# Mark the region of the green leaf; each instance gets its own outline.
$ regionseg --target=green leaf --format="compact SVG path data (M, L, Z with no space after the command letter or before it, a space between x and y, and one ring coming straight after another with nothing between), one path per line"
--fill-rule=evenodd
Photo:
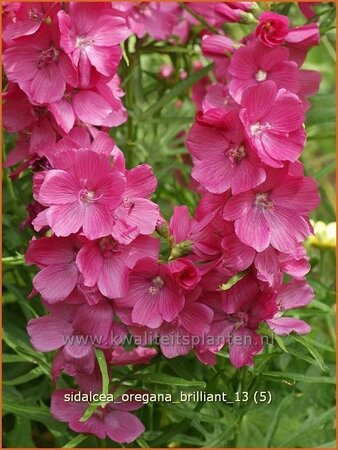
M2 258L2 262L3 266L12 266L23 265L25 264L24 255L18 254L19 255L8 257L4 257Z
M327 371L327 368L324 362L323 358L316 348L310 343L306 337L302 336L295 335L291 335L290 337L297 342L304 346L317 362L322 371Z
M42 423L46 426L55 437L61 437L65 435L65 433L67 437L66 429L67 429L66 425L56 421L51 416L48 408L44 406L34 406L11 402L4 398L2 404L4 413L11 413L17 416L26 418L28 417L32 420Z
M231 288L248 274L250 272L247 270L240 272L234 276L226 283L221 285L220 288L223 291L229 290Z
M149 444L142 438L140 438L136 440L137 444L141 447L139 448L150 448Z
M3 380L3 384L8 386L12 386L22 384L30 381L39 377L44 374L43 370L39 367L37 367L22 375L10 380Z
M306 124L308 126L321 124L329 122L335 122L336 115L335 96L331 94L320 94L313 97L310 101L312 106L309 110L307 114Z
M39 368L43 371L43 373L50 377L50 367L46 360L46 356L44 354L36 352L34 350L30 345L27 336L23 330L11 323L10 329L7 325L3 332L3 338L7 345L28 362L34 364L39 364Z
M273 337L274 339L282 350L283 352L288 353L288 350L285 345L283 338L279 337L281 336L273 335Z
M317 180L319 180L326 176L335 171L336 167L336 161L331 162L331 163L324 167L315 174L314 178Z
M312 383L316 383L335 384L336 382L335 377L323 376L324 377L317 376L313 376L303 375L298 373L276 372L272 371L268 371L261 374L263 376L276 381L282 381L286 383L293 384L297 381L301 382Z
M264 448L270 448L271 446L271 442L278 425L280 420L280 417L284 409L290 406L289 403L290 405L291 400L293 400L293 398L290 394L290 396L284 397L275 410L270 422L269 426L265 434L265 439L261 446Z
M104 353L101 349L96 348L95 351L97 361L100 369L102 380L102 393L107 396L108 395L109 387L109 381L108 370L106 361Z
M102 381L102 389L101 393L107 396L109 392L109 381L108 370L106 361L104 353L101 349L96 348L95 351L97 361L100 369ZM88 407L80 419L81 422L85 422L92 416L96 409L100 406L104 407L108 403L104 402L91 402Z
M177 84L168 92L164 95L144 112L143 112L141 117L143 121L149 117L153 116L161 110L165 105L174 100L178 97L184 93L197 82L205 76L212 70L213 64L211 64L194 73L181 82Z
M195 380L191 381L176 377L160 373L155 373L153 374L143 374L135 376L133 378L141 381L145 384L155 384L168 386L183 387L188 387L198 389L204 389L207 387L205 382Z
M79 434L73 438L66 444L61 448L75 448L81 443L89 437L88 435L80 434Z
M317 429L327 422L334 419L336 413L336 409L337 408L333 407L314 419L306 420L301 427L286 440L277 447L288 447L288 444L292 443L294 446L298 438L305 434L310 432L310 434L313 429Z
M31 423L29 418L25 418L20 416L16 416L15 420L15 424L13 428L10 432L5 435L5 444L7 448L37 448L31 437L32 433L31 427Z

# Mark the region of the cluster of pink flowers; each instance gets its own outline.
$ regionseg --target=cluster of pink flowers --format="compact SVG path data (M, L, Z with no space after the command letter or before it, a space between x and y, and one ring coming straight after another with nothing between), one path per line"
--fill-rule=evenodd
M150 166L146 164L127 169L123 154L106 131L127 121L127 112L120 99L123 95L117 70L122 57L121 44L133 33L139 38L150 35L153 39L186 42L191 28L199 21L176 3L14 3L5 5L3 61L8 83L4 98L4 125L7 131L18 134L17 143L6 162L8 166L24 161L13 173L15 177L28 167L33 169L33 203L29 208L28 221L38 234L30 241L25 260L39 269L33 280L33 295L40 294L49 315L29 321L28 332L35 349L42 352L57 351L52 366L52 377L55 382L63 372L74 377L82 392L100 392L102 386L94 349L102 349L109 368L130 364L146 364L159 353L168 359L193 352L203 364L216 364L217 352L228 349L231 362L236 368L253 364L253 357L264 350L258 328L266 323L274 333L284 336L292 332L306 333L311 329L304 321L283 315L284 311L305 306L313 298L313 291L304 278L310 268L302 242L312 231L308 213L320 203L315 182L303 174L303 166L298 160L306 140L304 126L305 114L310 105L306 97L318 91L320 76L316 71L300 69L308 49L319 42L318 26L313 24L292 28L287 17L272 13L262 13L254 33L235 43L220 30L225 22L251 21L255 4L248 2L204 3L189 4L190 8L219 30L218 35L204 30L201 43L203 54L214 62L214 83L208 76L193 88L193 98L199 110L186 142L193 160L192 176L201 198L193 218L185 206L176 206L168 224L161 215L158 205L151 201L157 182ZM72 430L110 437L117 442L133 442L144 430L142 422L129 412L143 406L136 402L121 404L109 403L101 407L86 421L80 420L88 405L84 402L65 403L65 394L76 390L56 390L52 396L51 411L56 419L67 422ZM137 345L127 350L122 344L131 335ZM167 258L160 252L160 243L166 240ZM290 281L282 283L286 273ZM240 279L232 286L233 277Z

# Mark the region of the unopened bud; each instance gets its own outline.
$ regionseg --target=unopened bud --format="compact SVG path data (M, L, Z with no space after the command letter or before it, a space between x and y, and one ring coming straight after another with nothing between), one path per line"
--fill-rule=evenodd
M248 24L257 24L258 22L258 21L252 13L250 13L242 12L241 17L241 23Z
M169 261L171 261L181 257L189 255L192 251L193 243L192 241L187 240L185 241L178 243L180 244L175 244L172 248L169 258Z
M156 226L156 232L162 237L166 239L167 239L170 237L170 233L168 224L164 219L160 221L159 220Z

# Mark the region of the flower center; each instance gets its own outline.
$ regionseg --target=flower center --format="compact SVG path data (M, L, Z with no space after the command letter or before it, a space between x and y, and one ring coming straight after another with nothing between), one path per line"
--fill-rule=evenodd
M231 322L235 323L236 328L238 328L242 326L246 326L248 319L249 318L247 313L242 311L239 311L235 313L228 316L228 318Z
M250 131L251 135L255 136L259 136L263 131L271 129L271 125L268 123L267 123L263 125L261 123L257 122L256 123L251 125L250 127Z
M42 22L44 18L44 14L43 16L42 12L35 8L32 8L28 11L28 15L30 19L35 21Z
M137 11L139 14L143 14L147 12L150 9L148 4L145 2L143 2L139 4L134 6Z
M88 204L95 201L96 200L94 196L95 196L95 192L93 191L89 191L85 188L82 188L79 195L80 197L80 201L84 203L84 204Z
M261 70L259 70L256 74L255 76L256 80L256 81L261 82L266 80L267 78L267 73Z
M99 241L99 245L102 251L103 255L107 256L111 256L111 253L118 254L122 253L121 252L120 246L118 242L110 236L106 236L108 237L101 238Z
M268 193L257 193L255 199L255 205L259 207L260 209L264 210L268 210L272 208L274 204L272 200L269 200L268 195Z
M42 51L38 62L38 68L40 69L47 65L49 65L57 61L59 55L59 51L53 47L50 48Z
M75 44L76 48L78 48L83 49L88 46L92 46L94 44L94 40L92 39L88 39L87 37L83 36L78 36L77 35Z
M231 160L231 162L235 164L236 163L240 162L246 155L245 150L243 145L235 147L234 147L230 149L227 153L227 157Z
M123 206L128 209L130 209L134 207L134 203L132 199L128 197L124 197L122 201Z
M153 286L149 287L148 292L152 295L154 295L158 293L163 286L164 284L164 282L161 277L158 276L152 279Z

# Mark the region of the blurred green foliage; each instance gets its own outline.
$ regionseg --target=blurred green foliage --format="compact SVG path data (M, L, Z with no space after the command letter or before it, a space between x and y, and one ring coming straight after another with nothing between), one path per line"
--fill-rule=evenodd
M174 396L181 388L176 380L186 380L185 390L196 390L196 386L205 386L208 392L227 392L230 399L237 392L248 392L250 400L246 403L225 404L219 403L149 404L139 412L147 431L132 447L291 447L334 447L334 405L335 331L334 327L335 277L335 253L333 249L321 249L309 247L312 269L308 279L316 293L315 301L295 315L311 323L312 331L306 338L288 337L277 341L258 356L254 367L237 370L230 365L227 352L222 351L215 367L204 367L192 356L170 360L155 359L151 365L132 370L128 367L114 369L113 380L124 379L124 385L149 388L154 392L172 392ZM196 194L188 189L191 167L185 163L185 136L194 118L194 107L188 95L193 83L210 71L210 67L199 73L192 70L192 63L201 59L197 25L187 46L155 43L149 37L137 42L131 37L125 47L125 56L120 73L126 93L124 101L129 113L128 123L110 132L120 148L125 152L129 166L144 162L151 164L158 179L158 188L154 197L166 218L170 218L174 205L187 204L193 213L198 200ZM4 262L3 339L3 370L4 447L120 447L109 440L100 441L92 436L77 435L51 417L48 407L52 390L50 371L52 355L36 353L30 345L25 329L28 320L44 313L39 298L27 299L35 270L25 266L20 256L24 253L33 232L19 227L26 217L25 206L32 200L31 174L28 170L15 182L10 181L8 169L3 172L3 250ZM317 6L322 34L321 46L311 49L304 67L319 70L323 77L320 93L311 99L312 106L307 119L308 142L302 157L307 175L316 176L322 198L321 206L313 214L313 220L335 221L335 7L332 2ZM306 23L296 4L277 3L272 5L274 10L288 14L293 24ZM238 39L250 32L250 25L226 24L226 32ZM170 62L176 69L172 79L165 81L158 76L160 65ZM272 403L256 405L252 400L256 391L271 391ZM14 136L5 135L4 157L13 146ZM70 386L73 380L63 375L58 386ZM180 81L179 68L189 73L186 80Z

